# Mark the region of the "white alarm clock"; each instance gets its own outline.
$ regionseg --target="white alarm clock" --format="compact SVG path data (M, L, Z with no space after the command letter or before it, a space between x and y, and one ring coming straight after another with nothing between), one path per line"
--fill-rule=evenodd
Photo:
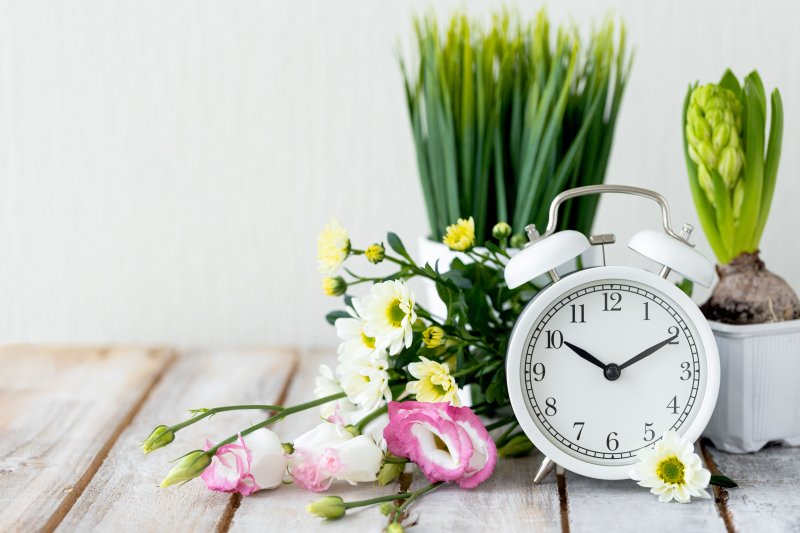
M579 474L602 479L626 479L637 451L656 442L669 429L693 441L700 436L714 409L719 389L720 367L716 342L707 321L692 300L666 278L671 269L705 287L713 281L713 265L689 243L690 225L677 234L670 226L668 205L662 196L652 191L629 186L597 185L568 190L556 197L551 205L548 227L541 237L533 226L527 227L531 242L507 263L504 279L512 289L548 272L553 282L541 290L522 312L512 332L507 353L507 382L512 408L525 434L546 457L534 481L539 482L555 464ZM635 234L628 246L662 265L660 275L627 266L601 266L584 269L560 278L554 268L582 254L593 245L614 242L613 234L588 237L574 230L555 232L559 205L572 197L602 193L632 194L651 198L660 204L664 232L645 230Z

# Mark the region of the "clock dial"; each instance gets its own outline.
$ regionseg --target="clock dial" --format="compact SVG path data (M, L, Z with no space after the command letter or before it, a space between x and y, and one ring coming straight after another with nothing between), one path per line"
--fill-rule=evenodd
M528 335L520 362L523 394L532 420L554 446L583 461L603 465L621 465L635 462L635 451L650 445L669 429L682 433L691 423L698 411L705 389L706 359L696 328L683 309L667 296L648 285L629 280L605 279L580 285L555 298L536 319Z

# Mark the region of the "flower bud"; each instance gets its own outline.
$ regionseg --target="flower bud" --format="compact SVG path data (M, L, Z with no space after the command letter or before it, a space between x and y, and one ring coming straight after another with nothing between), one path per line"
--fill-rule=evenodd
M376 243L371 245L365 250L364 254L370 263L377 264L383 261L385 257L385 248L380 244Z
M352 424L348 424L343 428L354 437L361 435L361 431L358 428L358 427Z
M294 447L292 443L288 442L284 443L280 443L286 455L290 455L294 453Z
M435 326L430 326L422 332L422 340L425 346L430 349L436 348L442 345L445 338L445 332L441 327Z
M346 507L342 498L338 496L328 496L320 499L307 505L306 510L310 513L322 518L330 520L338 519L345 515Z
M384 463L377 475L377 480L380 486L385 486L391 483L397 479L403 471L405 465L400 463Z
M492 232L492 236L499 241L503 241L512 235L512 228L507 222L501 221L494 225Z
M396 510L396 505L390 502L385 502L380 505L379 509L381 513L382 514L387 516L389 515Z
M500 457L519 457L527 455L534 450L534 446L526 435L517 435L510 439L507 443L497 450Z
M347 289L347 283L340 275L335 277L326 277L322 279L322 283L321 285L324 293L329 296L339 296L344 294Z
M211 463L211 457L208 452L200 450L195 450L182 457L179 461L168 473L166 478L159 484L163 488L179 483L186 482L199 476Z
M142 444L141 447L144 453L147 454L157 449L165 446L169 444L174 440L175 436L174 432L171 428L161 424L160 426L156 427Z
M524 235L520 234L516 234L511 237L510 242L510 246L513 248L522 248L529 241Z
M386 532L389 533L404 533L404 528L400 523L396 522L393 522L387 527Z

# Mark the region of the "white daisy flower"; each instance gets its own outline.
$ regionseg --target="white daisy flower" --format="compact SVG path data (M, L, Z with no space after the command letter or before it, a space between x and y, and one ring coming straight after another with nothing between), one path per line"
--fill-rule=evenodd
M380 350L387 349L392 356L398 353L404 348L411 345L413 332L412 325L416 320L417 316L414 310L414 294L403 280L393 280L374 284L369 295L365 296L361 299L362 311L361 315L365 320L363 330L366 335L375 339L376 349Z
M368 411L373 410L382 405L384 401L389 401L393 398L389 387L388 360L388 355L384 351L381 358L372 356L340 358L340 363L336 370L341 385L348 398L357 408Z
M334 218L329 221L323 229L318 238L317 245L318 252L317 255L319 272L327 276L333 276L348 256L350 252L351 246L350 240L347 232L338 220Z
M375 338L369 336L364 333L365 320L360 316L363 312L359 299L352 299L353 308L346 309L352 318L340 318L335 321L335 326L337 335L342 342L339 346L338 351L340 361L347 359L358 359L366 357L375 357L379 359L385 356L385 350L377 350Z
M707 491L711 475L709 471L704 468L700 458L694 451L693 444L673 431L667 431L662 438L651 447L640 450L637 454L639 461L629 472L629 476L638 482L640 486L650 488L652 494L657 495L660 502L668 502L673 499L682 503L688 503L692 497L701 498L711 498Z

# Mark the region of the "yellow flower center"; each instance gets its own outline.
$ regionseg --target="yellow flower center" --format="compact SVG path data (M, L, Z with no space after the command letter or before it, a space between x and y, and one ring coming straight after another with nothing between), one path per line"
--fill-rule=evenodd
M374 349L375 347L375 338L367 336L367 335L363 333L363 330L361 334L362 341L365 346L370 349Z
M401 306L401 302L399 299L395 299L389 307L387 313L389 321L394 327L400 327L402 323L406 316L406 313L402 310Z
M666 483L682 484L685 483L684 472L685 474L685 469L684 465L677 456L673 455L665 458L660 461L656 469L656 473L659 478Z

